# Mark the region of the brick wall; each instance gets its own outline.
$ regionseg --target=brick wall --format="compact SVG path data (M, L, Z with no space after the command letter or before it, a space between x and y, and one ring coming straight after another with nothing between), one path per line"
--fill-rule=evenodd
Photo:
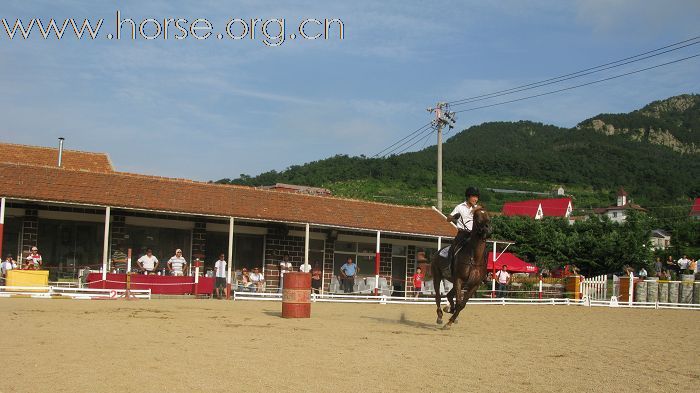
M285 254L289 254L289 261L292 263L294 271L298 271L298 267L303 263L305 251L305 241L304 237L292 236L287 236L288 227L275 227L268 229L268 235L266 236L265 253L265 266L266 288L269 289L279 288L279 264Z
M407 274L405 286L405 290L407 291L407 296L414 290L412 277L415 272L416 266L417 268L416 261L416 253L417 251L415 246L409 245L407 248Z
M324 258L323 268L324 276L323 280L324 284L323 287L323 291L326 292L329 290L331 281L334 275L336 274L333 270L333 261L335 244L334 240L327 239L325 243Z

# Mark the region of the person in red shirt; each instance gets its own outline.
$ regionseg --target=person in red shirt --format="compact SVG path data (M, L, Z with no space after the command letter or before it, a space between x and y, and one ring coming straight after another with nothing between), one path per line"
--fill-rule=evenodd
M416 270L415 274L413 276L413 282L414 290L416 291L415 295L416 299L419 295L422 289L422 284L424 280L424 273L423 275L422 270L419 266Z

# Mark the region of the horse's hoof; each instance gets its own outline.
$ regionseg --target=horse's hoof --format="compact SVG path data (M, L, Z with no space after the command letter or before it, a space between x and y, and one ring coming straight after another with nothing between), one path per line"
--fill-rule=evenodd
M443 320L441 319L437 319L436 322L436 324L440 325L443 324Z

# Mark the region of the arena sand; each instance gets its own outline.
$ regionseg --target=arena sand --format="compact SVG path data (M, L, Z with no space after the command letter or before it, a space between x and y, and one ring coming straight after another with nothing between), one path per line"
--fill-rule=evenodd
M85 301L30 299L0 299L1 327L3 332L0 392L354 392L446 392L453 391L538 392L578 391L621 392L700 391L700 357L698 353L699 311L586 308L570 306L513 306L469 305L458 324L447 332L436 328L433 306L336 304L312 304L312 319L283 319L279 302L196 300Z

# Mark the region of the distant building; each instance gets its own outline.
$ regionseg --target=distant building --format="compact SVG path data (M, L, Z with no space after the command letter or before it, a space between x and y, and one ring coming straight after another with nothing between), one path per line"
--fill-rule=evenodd
M651 246L653 250L664 250L670 246L671 238L670 234L664 230L660 229L655 229L651 231Z
M274 184L276 185L266 186L261 186L257 188L269 190L286 192L303 194L312 195L327 196L331 196L332 192L328 189L316 187L295 185L289 184L279 183Z
M573 210L570 198L552 198L548 199L537 199L515 202L506 202L503 206L503 216L526 216L535 219L540 219L544 217L559 217L568 218Z
M695 218L696 219L700 219L700 198L696 198L694 204L691 209L690 214L690 216Z
M623 187L620 187L617 194L617 201L615 205L604 208L598 208L594 209L594 213L601 215L607 215L612 221L620 223L625 222L629 212L633 210L641 212L646 212L647 210L636 204L632 203Z

